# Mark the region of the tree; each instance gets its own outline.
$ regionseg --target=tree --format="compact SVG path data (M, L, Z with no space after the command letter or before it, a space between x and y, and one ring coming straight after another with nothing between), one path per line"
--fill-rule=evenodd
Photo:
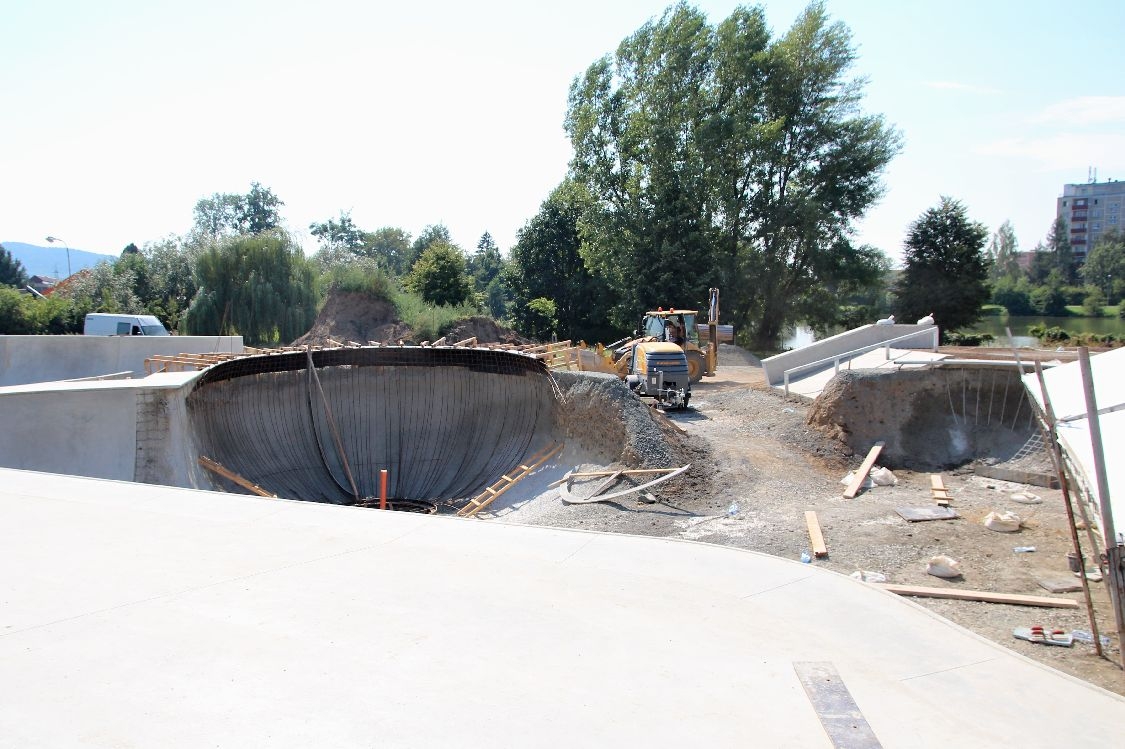
M365 243L364 252L381 263L389 271L399 275L406 273L411 267L412 250L410 234L401 228L388 226L367 234Z
M981 307L989 298L988 278L989 261L983 250L988 234L983 224L969 220L964 204L943 195L938 206L927 210L910 225L904 249L905 268L896 288L896 312L902 321L910 321L933 313L944 337L946 333L971 325L981 318Z
M140 254L141 250L133 243L129 243L122 251L122 256Z
M1102 234L1088 255L1081 269L1081 275L1085 283L1100 288L1110 305L1118 303L1125 292L1125 235L1115 229Z
M681 2L622 42L614 56L600 59L572 84L566 126L574 147L572 176L589 190L595 202L582 218L582 254L590 270L604 277L618 297L612 320L625 327L647 306L704 304L709 286L723 286L728 317L758 343L775 345L785 324L817 304L836 304L819 290L846 262L870 259L850 246L851 225L881 195L880 172L898 150L898 137L879 117L860 113L862 83L848 77L855 58L848 30L842 24L829 22L823 3L812 3L784 36L771 41L762 9L738 8L715 29L701 12Z
M1020 273L1018 241L1010 221L1005 220L993 236L988 251L991 262L991 275L994 280L1006 277L1014 280L1018 278Z
M466 272L466 266L464 256L460 250L447 242L439 240L432 243L421 254L406 280L406 285L409 290L419 294L427 303L438 305L457 305L466 302L472 294L472 287Z
M313 236L317 237L322 247L333 249L341 249L356 252L360 251L364 246L366 238L366 233L356 227L350 216L350 212L341 211L339 220L330 218L325 222L310 224L309 229Z
M126 263L102 261L91 268L76 272L62 288L57 288L52 295L71 300L79 314L83 316L89 312L142 314L146 311L143 303L136 293L137 281L137 273L133 265Z
M186 333L198 335L241 334L248 345L274 344L291 341L308 331L315 317L317 305L315 274L300 248L283 232L275 231L230 238L203 251L198 258L195 268L199 290L184 316L183 325Z
M0 245L0 285L22 288L28 283L28 276L24 267L21 261L13 256L7 249Z
M242 202L238 216L238 226L242 233L256 234L273 229L279 228L281 223L279 208L285 204L268 188L264 187L257 182L252 182L250 190Z
M1054 268L1058 270L1064 284L1073 284L1077 278L1077 265L1069 238L1067 234L1067 226L1064 218L1060 215L1053 223L1047 237L1046 244L1048 250L1054 255Z
M501 277L505 263L499 249L487 230L478 241L476 253L468 259L467 268L468 273L473 280L475 290L483 305L493 317L498 319L504 316L507 306L507 291Z
M593 275L587 268L580 253L581 244L579 222L591 199L582 186L564 180L541 205L537 214L518 231L516 243L511 250L511 261L505 271L504 281L511 294L510 314L517 328L531 337L543 338L543 304L533 308L532 302L537 299L552 299L551 321L556 325L549 332L557 332L565 338L595 341L608 341L618 337L609 320L610 309L614 306L614 296L602 277Z
M252 181L250 190L246 195L214 193L210 198L203 198L197 201L194 211L194 232L201 237L213 241L235 234L255 234L280 227L280 207L285 204L268 188Z
M184 244L172 236L163 240L147 243L142 251L148 271L150 294L142 299L148 312L157 316L170 331L179 329L182 317L188 308L198 289L193 269L195 259L201 253L201 249L189 244Z
M440 223L426 226L411 246L409 254L404 260L404 269L411 269L415 263L427 248L436 243L441 242L452 245L451 235L447 227Z

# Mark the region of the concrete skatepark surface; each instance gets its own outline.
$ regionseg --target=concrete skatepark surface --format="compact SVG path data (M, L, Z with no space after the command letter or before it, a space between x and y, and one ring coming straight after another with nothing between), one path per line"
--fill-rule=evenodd
M683 541L527 527L0 469L0 556L4 606L0 610L0 745L17 747L378 746L831 746L812 703L796 677L795 664L827 661L835 667L877 739L886 747L1066 746L1117 745L1125 719L1125 700L996 646L895 596L833 573L767 555Z

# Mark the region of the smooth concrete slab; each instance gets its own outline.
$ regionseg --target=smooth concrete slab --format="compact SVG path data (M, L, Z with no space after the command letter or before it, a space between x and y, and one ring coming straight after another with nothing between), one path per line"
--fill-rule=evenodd
M508 525L0 469L0 745L24 747L597 746L831 746L793 664L831 662L883 747L1116 746L1125 722L1125 700L1021 657L886 592L812 566L739 550L682 541Z
M882 349L868 352L841 363L840 369L895 369L924 367L926 363L948 358L949 355L914 349L901 349L891 348L888 352ZM825 368L813 371L790 380L788 392L814 400L835 376L836 372L834 367L830 365ZM780 391L784 389L784 384L773 386Z

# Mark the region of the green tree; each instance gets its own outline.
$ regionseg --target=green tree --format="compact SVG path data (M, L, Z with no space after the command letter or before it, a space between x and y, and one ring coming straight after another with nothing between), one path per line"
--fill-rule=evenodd
M468 259L467 270L473 281L475 291L481 301L480 305L488 310L489 314L498 319L505 315L508 301L506 288L502 279L505 262L490 234L486 231L478 241L476 253Z
M536 299L550 299L555 304L550 317L557 326L551 330L566 338L593 341L609 341L619 336L608 318L615 299L603 277L593 275L587 268L580 253L579 223L591 199L582 186L565 180L541 205L537 214L519 230L504 277L512 298L509 312L517 329L532 337L543 339L543 311L530 305Z
M322 247L339 248L357 252L363 248L365 241L365 233L354 224L349 212L341 211L339 220L330 218L325 222L312 222L309 227L311 234L317 238Z
M1125 292L1125 235L1115 229L1102 234L1088 255L1081 269L1081 276L1085 283L1099 288L1111 305L1119 302Z
M365 241L364 252L379 262L389 271L401 276L410 270L412 256L411 235L402 228L387 226L368 233Z
M527 334L537 340L549 340L552 336L557 334L557 306L552 299L541 297L530 300L526 306L526 318L525 322Z
M280 207L285 204L268 188L255 181L251 183L251 190L246 195L214 193L211 197L197 200L193 215L194 219L193 230L200 237L213 241L235 234L255 234L280 227Z
M123 313L138 314L146 312L144 304L137 294L138 279L135 267L130 263L102 261L91 268L75 273L64 287L57 290L51 295L69 299L82 316L89 312Z
M1040 315L1051 316L1061 316L1067 314L1066 305L1066 298L1062 288L1062 276L1057 270L1053 270L1044 284L1034 287L1030 294L1030 304L1033 312Z
M28 276L24 267L21 261L13 256L7 249L0 245L0 285L22 288L28 283Z
M174 236L159 241L146 243L142 253L145 259L149 285L149 294L141 299L147 311L157 316L169 330L179 330L182 317L188 308L198 289L193 270L194 261L202 249L181 242Z
M1027 270L1026 278L1032 285L1040 285L1046 282L1047 278L1052 271L1058 270L1058 259L1056 253L1040 243L1033 249L1032 258Z
M183 327L187 333L199 335L241 334L248 345L286 343L307 332L315 317L317 305L315 274L300 248L284 233L276 231L230 238L203 251L198 258L195 269L199 290L183 318Z
M898 150L898 136L877 117L860 113L862 83L848 76L855 58L847 28L829 21L823 3L811 3L786 34L772 41L761 9L738 8L715 29L701 12L681 2L622 42L614 56L596 61L571 87L566 126L574 147L572 176L589 190L595 201L583 218L582 254L591 270L604 277L618 297L612 320L624 328L646 307L658 304L703 304L709 286L722 285L729 319L759 344L776 344L784 326L816 304L837 304L821 292L826 276L851 260L863 262L871 256L850 246L851 225L881 195L880 172Z
M406 287L421 296L427 303L435 305L459 305L470 299L472 292L471 282L466 272L466 265L464 255L459 249L445 241L439 240L432 243L423 251L406 279Z
M1058 270L1064 284L1073 284L1077 279L1077 265L1072 246L1067 233L1067 226L1064 218L1060 215L1053 223L1049 231L1046 241L1047 250L1052 253L1054 260L1054 268Z
M1105 315L1104 307L1108 301L1103 292L1098 287L1092 287L1090 291L1085 297L1082 305L1084 314L1090 317L1101 317Z
M1030 299L1032 288L1026 277L1015 280L1005 276L1000 278L992 287L991 303L1004 307L1009 315L1029 315L1034 313Z
M426 249L437 242L453 245L450 233L447 227L440 223L432 225L427 225L410 247L410 252L404 260L404 268L410 270Z
M969 220L965 205L948 197L942 197L939 205L926 211L910 225L904 249L904 271L895 290L896 300L895 309L901 320L908 322L932 313L943 334L974 324L981 317L981 306L990 298L987 280L989 273L989 260L983 251L988 234L983 224Z
M1013 228L1010 222L1006 220L992 237L989 247L988 253L991 263L991 275L994 281L1001 278L1017 279L1020 275L1018 242Z

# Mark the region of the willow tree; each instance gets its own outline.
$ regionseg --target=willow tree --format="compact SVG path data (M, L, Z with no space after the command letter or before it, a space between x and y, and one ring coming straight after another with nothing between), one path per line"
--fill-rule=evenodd
M242 335L247 344L256 345L289 342L308 331L316 315L317 301L315 274L300 247L295 245L285 233L275 231L254 235L243 235L230 238L206 249L196 258L195 273L199 289L183 319L186 333L200 335Z
M849 75L855 59L849 31L842 23L830 23L822 2L811 4L784 35L772 40L761 8L739 8L715 28L701 12L681 2L622 42L614 55L601 58L572 84L566 126L574 147L572 174L597 200L585 218L582 251L591 270L604 276L622 301L615 310L616 322L626 325L644 306L703 304L708 286L723 286L724 309L748 339L765 345L776 343L786 323L807 313L811 304L834 304L823 292L842 270L848 279L879 279L880 258L851 246L852 224L881 196L881 171L898 150L898 135L878 117L861 112L862 84Z

